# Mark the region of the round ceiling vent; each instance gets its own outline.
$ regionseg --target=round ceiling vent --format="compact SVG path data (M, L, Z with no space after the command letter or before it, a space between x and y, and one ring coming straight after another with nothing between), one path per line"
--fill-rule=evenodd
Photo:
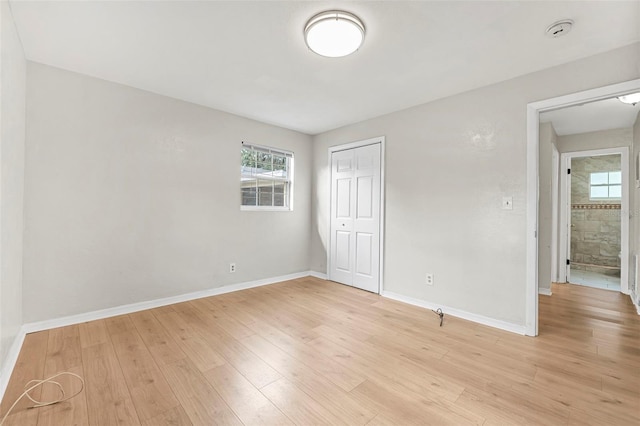
M546 32L547 36L553 38L557 38L567 34L569 32L570 32L573 25L573 21L569 19L565 19L554 23L547 28Z

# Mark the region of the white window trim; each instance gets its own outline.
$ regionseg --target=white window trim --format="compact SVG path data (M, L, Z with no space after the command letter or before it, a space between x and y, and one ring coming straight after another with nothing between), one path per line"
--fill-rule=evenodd
M277 148L258 145L242 141L241 147L247 149L252 149L285 156L290 158L288 174L290 177L288 180L284 179L273 179L276 180L282 180L289 183L289 206L269 206L247 205L242 205L242 199L240 205L240 211L264 211L285 212L294 210L294 192L295 170L295 158L293 152Z
M294 209L293 208L277 206L253 206L241 205L240 207L241 211L291 211Z
M607 187L607 192L610 193L610 186L618 186L622 188L622 182L618 184L619 183L593 184L591 182L591 176L595 173L608 173L607 179L610 180L610 173L621 173L621 171L613 170L615 171L599 172L590 172L589 177L589 199L593 201L607 201L609 200L618 201L622 199L622 197L614 197L610 196L606 197L591 197L591 189L594 187Z

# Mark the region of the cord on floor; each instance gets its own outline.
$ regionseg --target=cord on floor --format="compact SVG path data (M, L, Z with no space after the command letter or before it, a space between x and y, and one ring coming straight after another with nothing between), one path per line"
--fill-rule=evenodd
M52 405L69 400L81 393L84 388L85 382L79 375L69 372L60 372L46 379L40 380L30 380L25 386L26 390L16 399L0 422L0 426L2 426L7 418L18 403L25 396L35 404L27 408L37 408ZM38 387L45 384L52 384L58 387L61 396L57 399L50 401L39 401L33 398L29 393ZM66 396L63 386L59 382L52 380L63 375L67 375L75 377L80 381L81 385L80 389L72 395Z
M441 308L436 309L438 310L432 310L435 314L439 316L440 322L440 326L441 328L443 324L444 314Z

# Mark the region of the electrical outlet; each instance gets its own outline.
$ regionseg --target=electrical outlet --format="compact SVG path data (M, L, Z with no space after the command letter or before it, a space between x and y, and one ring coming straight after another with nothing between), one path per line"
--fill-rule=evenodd
M236 264L234 263L230 263L229 266L229 272L231 273L235 273L236 271Z
M434 284L434 275L431 273L427 273L426 276L426 284L430 286L433 286Z

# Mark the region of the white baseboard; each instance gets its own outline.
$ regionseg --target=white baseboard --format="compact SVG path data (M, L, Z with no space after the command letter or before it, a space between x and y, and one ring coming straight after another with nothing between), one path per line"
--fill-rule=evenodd
M26 334L85 322L107 318L187 301L212 296L258 287L309 276L320 278L322 274L312 271L305 271L286 275L224 286L165 298L131 304L48 320L24 324L16 336L12 345L0 370L0 400L2 400L25 338Z
M21 327L14 339L14 340L7 354L0 370L0 400L2 400L14 368L17 362L20 351L26 334L23 327Z
M381 295L388 298L413 305L433 310L440 308L447 315L451 315L463 319L514 333L524 335L526 330L525 326L511 323L491 318L438 304L434 304L426 301L409 297L386 291L382 291Z
M630 296L632 302L635 307L638 314L639 316L640 314L640 296L636 295L633 291L629 296Z
M38 322L28 323L23 326L28 334L29 333L91 321L146 310L177 303L233 292L305 277L312 274L308 271L297 273L224 286L175 296L130 304L79 314L48 320Z
M322 273L314 271L309 271L309 275L316 278L324 280L327 280L327 274Z
M540 295L544 295L551 296L552 294L552 292L550 288L540 288L539 287L538 292Z

